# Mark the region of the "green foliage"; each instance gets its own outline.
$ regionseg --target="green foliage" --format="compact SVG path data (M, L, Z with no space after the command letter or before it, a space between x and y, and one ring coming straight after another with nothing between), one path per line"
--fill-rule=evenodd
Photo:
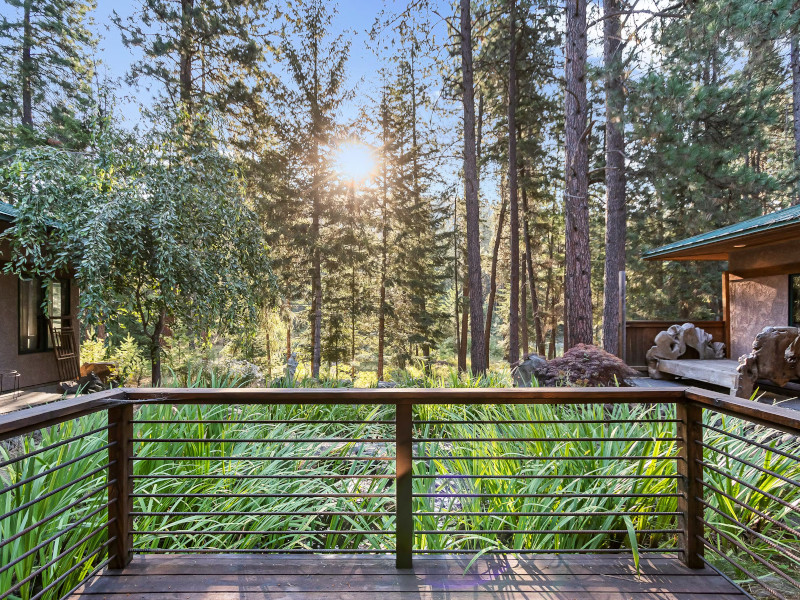
M90 141L93 109L96 102L90 83L96 74L94 53L97 41L91 30L92 22L90 13L96 6L95 0L3 0L8 10L0 21L0 46L4 54L0 62L0 125L2 132L4 151L46 142L71 148L84 148ZM31 124L25 122L28 110ZM26 94L31 106L26 108Z
M82 156L55 149L22 150L1 166L2 194L21 214L6 234L13 248L6 271L35 273L50 278L70 267L74 268L81 291L80 315L89 323L103 322L113 315L132 315L138 334L149 340L150 357L155 367L160 360L161 334L170 319L190 323L197 336L212 328L236 328L256 319L258 304L269 299L271 284L266 242L254 216L244 199L236 165L208 138L204 121L176 115L175 127L166 132L155 131L139 144L107 131L94 156Z
M135 341L132 335L128 334L119 344L111 349L109 359L116 363L116 376L123 385L133 385L137 386L141 384L147 370L147 363L144 352L140 345ZM82 355L82 361L86 359Z

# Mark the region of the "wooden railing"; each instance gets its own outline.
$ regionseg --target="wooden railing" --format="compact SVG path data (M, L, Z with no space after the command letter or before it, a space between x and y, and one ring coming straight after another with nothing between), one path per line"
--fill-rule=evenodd
M674 553L689 567L730 564L731 574L761 582L776 598L789 597L763 577L764 569L798 591L797 568L800 563L800 414L697 389L544 388L540 389L393 389L389 390L125 389L88 396L0 416L0 440L18 440L0 464L0 598L65 598L104 567L123 569L137 553L393 553L398 568L409 568L416 553Z

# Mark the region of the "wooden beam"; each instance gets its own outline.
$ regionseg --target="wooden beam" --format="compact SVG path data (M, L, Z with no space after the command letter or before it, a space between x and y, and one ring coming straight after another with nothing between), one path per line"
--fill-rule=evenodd
M731 358L731 334L730 311L730 275L728 271L722 273L722 310L724 326L724 333L725 353L726 358Z
M682 531L680 538L680 546L684 549L682 553L682 562L691 569L702 569L705 565L703 560L704 546L700 538L703 537L703 526L700 520L703 516L704 507L701 502L703 494L703 470L700 462L703 458L703 449L701 445L703 438L702 415L703 409L698 405L686 403L678 403L676 407L677 425L677 436L680 440L679 445L679 456L677 461L678 481L678 490L681 495L678 500L678 511L682 513L678 523Z
M773 265L750 269L735 269L730 271L730 274L734 275L743 279L751 279L761 277L780 275L786 275L800 273L800 261L779 265Z
M109 554L112 558L109 564L110 569L124 569L132 560L133 535L131 487L133 468L133 423L133 404L127 404L108 409L108 443L113 444L109 448L109 481L113 481L108 489L109 506L108 511L108 539L114 540L109 546Z

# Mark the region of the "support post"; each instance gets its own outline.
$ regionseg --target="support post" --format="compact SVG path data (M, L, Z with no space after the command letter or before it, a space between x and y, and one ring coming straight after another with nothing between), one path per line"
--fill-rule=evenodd
M132 511L131 490L131 476L133 472L133 442L133 403L114 407L108 410L108 443L113 444L109 449L109 481L115 481L108 487L108 498L110 502L108 509L109 524L108 529L108 539L115 538L109 546L109 555L113 557L109 565L109 569L124 569L132 560L132 535L133 523L130 515Z
M412 499L412 409L413 405L409 402L397 403L396 410L396 518L395 524L396 530L396 569L410 569L412 565L412 553L414 537L414 529Z
M721 297L722 301L723 335L723 340L725 344L725 354L726 358L732 358L731 339L730 306L730 273L726 270L722 275L722 293Z
M677 433L679 448L679 456L677 460L678 490L680 496L678 500L678 511L682 514L679 518L680 545L684 550L682 554L682 562L692 569L703 568L704 545L700 539L704 534L702 520L704 513L703 506L699 500L703 495L703 468L699 461L703 460L703 449L701 445L703 438L702 407L685 400L676 404Z
M619 314L618 337L618 346L617 355L621 359L627 364L627 331L626 327L627 321L626 288L627 282L625 269L618 272L619 282L618 281L619 294Z

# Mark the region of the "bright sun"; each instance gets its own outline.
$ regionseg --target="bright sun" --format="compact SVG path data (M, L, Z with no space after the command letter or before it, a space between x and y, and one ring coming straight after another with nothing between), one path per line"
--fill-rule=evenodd
M375 169L376 163L372 150L367 146L358 142L347 142L339 147L337 152L335 161L336 169L346 180L356 182L361 182L369 178Z

